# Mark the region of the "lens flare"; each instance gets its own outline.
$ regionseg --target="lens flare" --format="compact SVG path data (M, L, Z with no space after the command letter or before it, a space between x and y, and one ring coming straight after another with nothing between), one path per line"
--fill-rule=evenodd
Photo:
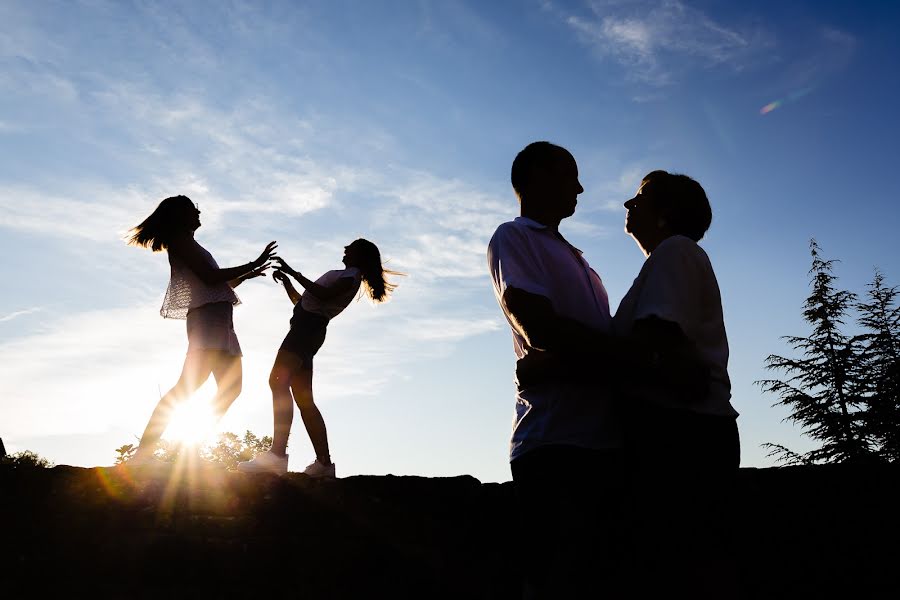
M209 402L199 398L193 398L192 400L177 407L174 411L164 437L169 440L179 442L185 445L197 445L203 442L213 430L215 421Z
M770 103L761 108L759 112L763 115L767 114L778 108L783 103L779 100Z

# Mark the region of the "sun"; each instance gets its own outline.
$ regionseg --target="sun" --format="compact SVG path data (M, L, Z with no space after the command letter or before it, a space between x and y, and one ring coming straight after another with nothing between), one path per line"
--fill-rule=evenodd
M215 421L208 399L193 398L175 408L164 436L167 440L191 446L198 445L205 441L214 429Z

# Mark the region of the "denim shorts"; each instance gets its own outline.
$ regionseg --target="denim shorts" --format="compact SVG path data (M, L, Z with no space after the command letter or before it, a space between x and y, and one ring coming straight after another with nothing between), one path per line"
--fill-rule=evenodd
M219 350L233 356L243 356L233 325L233 305L229 302L217 302L203 305L190 310L187 315L188 353L200 350Z
M328 323L328 319L321 315L304 310L298 301L294 310L294 314L290 322L290 330L279 348L279 352L289 352L299 357L303 360L302 368L311 370L313 365L313 358L324 342Z

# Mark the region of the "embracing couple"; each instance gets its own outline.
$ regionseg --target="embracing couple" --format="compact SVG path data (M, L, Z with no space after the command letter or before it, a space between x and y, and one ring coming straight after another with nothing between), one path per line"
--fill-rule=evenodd
M574 214L581 187L576 160L568 150L548 142L532 142L512 162L511 181L520 204L520 217L499 226L489 244L488 261L496 297L511 327L517 363L516 411L509 454L518 510L517 536L526 598L608 597L735 597L735 575L731 557L730 496L739 463L739 440L727 371L728 349L719 289L709 258L697 243L711 224L711 208L702 186L690 177L655 170L643 178L634 197L626 201L625 231L634 238L647 259L613 317L604 284L579 251L558 232L560 221Z

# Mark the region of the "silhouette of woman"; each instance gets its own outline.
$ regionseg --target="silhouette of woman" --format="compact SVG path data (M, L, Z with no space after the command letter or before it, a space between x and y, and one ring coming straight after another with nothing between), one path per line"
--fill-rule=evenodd
M735 593L733 566L729 561L731 494L740 459L740 444L727 367L729 353L719 287L707 253L697 244L711 225L712 212L704 189L688 176L655 170L644 177L635 196L623 204L627 210L625 228L647 257L637 278L621 302L614 318L614 332L635 345L640 370L621 386L626 413L626 446L635 515L637 559L646 571L633 581L665 588L645 590L635 597L672 596L726 598Z
M201 225L199 207L186 196L180 195L164 199L150 216L132 230L127 243L156 251L167 250L171 271L171 277L160 313L164 318L186 319L188 348L182 372L176 384L160 399L151 416L135 453L128 461L129 466L153 463L156 444L166 429L174 408L189 398L212 374L218 385L212 408L215 419L221 418L240 393L242 384L241 349L233 327L232 310L240 302L233 289L243 281L260 276L270 267L269 260L273 258L276 242L270 242L256 260L237 267L220 269L210 253L194 240L194 233Z
M357 239L344 248L343 269L329 271L314 282L293 269L280 257L273 257L279 264L273 274L273 279L281 282L294 307L289 331L278 351L269 379L273 400L274 432L272 450L257 455L251 461L239 463L238 470L245 472L265 472L285 474L288 466L287 443L293 419L293 402L297 405L316 455L315 460L303 471L307 475L320 478L335 478L335 465L331 460L324 420L313 399L312 381L314 356L324 342L328 323L345 309L363 284L366 294L377 303L385 301L396 286L386 280L386 275L402 275L397 272L384 269L377 246L366 239ZM306 290L302 295L292 286L288 274Z

